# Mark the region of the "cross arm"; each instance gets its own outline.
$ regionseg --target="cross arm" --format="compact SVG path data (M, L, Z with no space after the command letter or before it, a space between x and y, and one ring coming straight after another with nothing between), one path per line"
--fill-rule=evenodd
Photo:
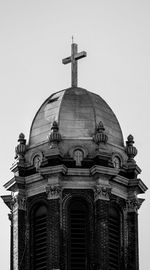
M78 60L87 56L87 53L84 51L82 51L82 52L75 54L74 58L76 59L74 60Z
M72 63L71 62L71 57L68 57L62 60L63 65L64 64Z
M87 56L87 53L84 51L81 52L76 54L75 53L74 58L76 60L78 60ZM72 57L68 57L62 60L63 65L64 64L66 64L71 63L72 59Z

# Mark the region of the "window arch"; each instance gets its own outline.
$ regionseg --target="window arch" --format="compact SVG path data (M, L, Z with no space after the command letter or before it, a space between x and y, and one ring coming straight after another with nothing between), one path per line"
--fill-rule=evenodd
M32 249L32 253L33 257L32 262L32 269L41 270L47 270L47 227L47 223L48 217L47 208L44 203L36 207L32 213L32 245L31 243Z
M108 250L109 254L109 270L120 270L120 250L121 234L120 217L121 217L119 209L113 206L112 205L109 209L108 228L109 246Z
M87 270L88 268L89 262L89 258L88 253L89 253L88 249L90 245L89 242L89 211L88 206L85 200L80 198L73 198L71 202L70 201L69 212L69 236L68 257L68 269L71 270L79 270L77 269L83 270Z

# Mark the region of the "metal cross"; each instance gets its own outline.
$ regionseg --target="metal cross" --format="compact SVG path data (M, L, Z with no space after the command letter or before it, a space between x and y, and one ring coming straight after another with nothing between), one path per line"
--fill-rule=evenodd
M84 51L83 51L79 53L78 52L78 47L76 43L72 43L71 46L71 56L66 58L62 60L62 63L65 64L71 63L71 81L72 87L77 87L78 81L78 72L77 74L78 70L77 61L78 60L87 56L87 53Z

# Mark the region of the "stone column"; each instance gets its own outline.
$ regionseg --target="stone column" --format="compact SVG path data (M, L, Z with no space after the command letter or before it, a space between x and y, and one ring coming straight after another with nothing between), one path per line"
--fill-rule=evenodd
M97 185L95 189L95 236L96 256L96 269L103 270L108 270L108 215L109 199L110 191L111 191L110 187L107 186Z
M13 244L12 251L13 249L13 256L12 261L13 259L13 264L12 269L16 270L20 270L23 265L25 265L25 259L26 245L25 226L25 217L26 205L26 201L25 194L23 190L19 190L14 196L14 203L12 213L12 222L13 226L12 230Z
M128 211L125 203L125 206L122 208L123 212L123 225L122 223L123 228L122 226L123 232L122 230L123 236L123 244L122 255L122 259L124 267L123 269L126 270L128 270Z
M138 209L140 206L143 200L139 199L135 197L136 198L130 199L127 202L127 216L128 234L128 256L127 269L130 270L139 270L139 259L138 240Z
M61 190L60 186L56 185L48 185L46 189L47 194L47 198L49 201L48 228L49 226L49 270L60 269L60 204L61 194Z
M8 217L10 221L10 270L13 270L13 220L12 209L10 214L8 214Z

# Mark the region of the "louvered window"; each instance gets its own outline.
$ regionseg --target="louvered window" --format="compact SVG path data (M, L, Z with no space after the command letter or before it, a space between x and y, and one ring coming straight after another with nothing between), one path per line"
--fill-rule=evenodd
M109 221L108 225L109 239L109 270L118 270L120 269L119 265L120 265L119 261L120 257L120 213L114 208L110 208L109 213Z
M36 210L34 214L33 229L33 239L34 245L33 244L34 263L34 270L47 270L47 209L44 205L42 206L41 206Z
M69 256L69 270L86 270L87 268L87 248L88 234L87 236L88 228L88 218L87 209L83 202L77 201L79 202L74 202L71 204L69 216L70 216L70 237Z

